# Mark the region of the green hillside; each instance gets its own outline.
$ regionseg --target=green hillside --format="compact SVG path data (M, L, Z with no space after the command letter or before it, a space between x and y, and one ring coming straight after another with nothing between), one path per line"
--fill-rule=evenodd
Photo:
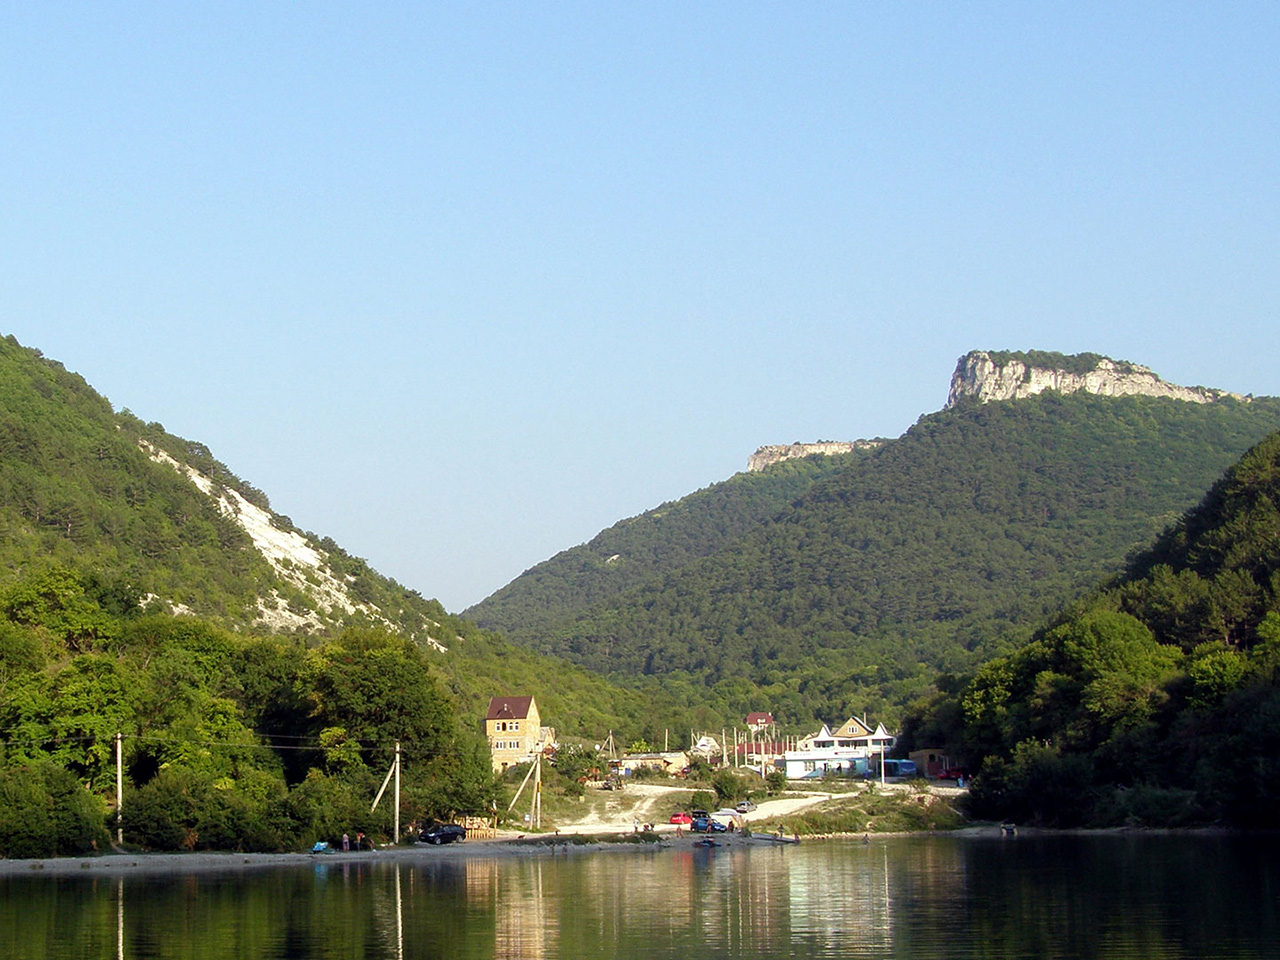
M831 457L819 455L779 462L763 472L742 473L605 529L589 542L564 551L532 568L480 603L463 612L465 616L514 640L532 639L556 620L639 586L661 574L710 555L786 508L818 481L833 475L866 454L865 450Z
M300 583L283 577L259 552L244 527L187 478L152 455L162 453L206 476L216 492L233 491L249 504L270 512L267 496L232 473L205 445L172 435L158 423L145 423L127 411L118 413L79 376L8 337L0 340L0 568L15 573L35 559L54 559L88 571L131 602L148 604L151 609L181 609L233 628L249 628L261 619L261 605L312 617L322 630L372 623L370 612L351 612L321 602ZM382 576L329 540L295 530L287 517L270 514L272 527L295 533L324 557L325 573L348 585L352 602L363 604L397 629L426 636L443 611L434 603Z
M851 711L893 711L931 683L938 671L960 671L1026 641L1037 622L1087 586L1121 569L1126 553L1178 518L1244 450L1280 425L1280 401L1271 398L1200 405L1155 398L1049 394L1013 402L961 405L923 418L903 436L821 480L773 518L722 544L715 554L660 573L649 582L533 631L513 633L542 652L565 656L605 675L666 678L661 685L690 697L689 681L714 688L706 694L737 704L752 691L756 702L793 722Z
M1182 826L1212 824L1274 828L1280 825L1280 434L1273 434L1247 453L1184 518L1133 559L1124 575L1038 630L1032 642L1013 655L994 660L931 701L915 706L906 728L909 745L943 747L976 770L971 803L976 814L1063 827L1084 824Z
M145 423L128 411L118 412L81 377L11 337L0 339L0 582L19 583L51 563L70 571L83 586L87 604L111 616L132 617L177 609L228 630L270 633L260 608L282 606L291 614L312 616L312 626L293 628L303 636L331 636L347 628L377 627L442 644L450 652L435 654L444 671L453 674L466 711L478 714L494 691L531 684L546 690L544 712L569 729L595 730L625 723L628 708L639 718L644 712L623 693L578 670L573 688L583 690L582 704L555 687L567 666L511 645L448 613L436 602L383 576L329 538L297 530L287 517L270 513L270 524L322 556L322 568L290 579L264 558L245 529L186 477L150 454L158 450L209 478L215 493L230 490L269 513L268 496L234 474L203 445L171 434L158 423ZM355 611L336 606L314 588L322 572L347 586Z
M399 740L405 761L403 820L488 810L499 798L480 724L489 696L515 692L537 695L543 716L564 735L600 739L611 729L627 739L693 723L696 710L624 688L578 667L510 644L380 574L327 538L299 531L286 518L270 513L266 496L232 474L208 449L113 408L80 377L10 338L0 339L0 857L79 852L105 847L104 816L115 791L115 737L123 737L128 842L154 849L289 849L356 829L385 839L393 821L385 803L374 816L368 807ZM298 551L296 560L268 560L246 518L265 523Z

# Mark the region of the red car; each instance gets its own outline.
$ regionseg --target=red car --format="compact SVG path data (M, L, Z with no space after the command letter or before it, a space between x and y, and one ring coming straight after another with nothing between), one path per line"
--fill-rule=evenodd
M676 812L670 818L669 823L674 824L687 826L692 823L692 818L690 814L686 812Z

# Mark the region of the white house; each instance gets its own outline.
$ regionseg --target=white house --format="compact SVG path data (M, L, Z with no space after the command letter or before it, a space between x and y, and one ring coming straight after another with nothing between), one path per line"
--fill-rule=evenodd
M893 745L896 739L879 723L874 730L865 721L852 717L833 732L826 724L817 732L801 739L797 744L797 749L786 751L780 764L788 779L819 778L829 773L847 776L860 776L868 773L868 760L881 758Z

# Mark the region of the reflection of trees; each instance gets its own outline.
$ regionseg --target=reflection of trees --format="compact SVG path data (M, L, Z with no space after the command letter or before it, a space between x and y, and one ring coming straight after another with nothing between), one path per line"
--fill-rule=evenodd
M1023 836L1009 839L919 838L805 844L801 847L746 847L462 860L317 859L307 868L162 877L21 875L0 880L0 921L12 934L0 944L0 956L39 960L77 956L163 957L178 960L296 956L363 958L445 956L473 960L512 957L831 957L1077 957L1087 959L1270 955L1280 930L1274 902L1280 871L1275 838Z

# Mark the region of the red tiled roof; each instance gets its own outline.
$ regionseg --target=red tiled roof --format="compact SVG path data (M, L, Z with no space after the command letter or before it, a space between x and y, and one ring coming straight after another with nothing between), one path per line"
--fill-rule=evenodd
M527 719L534 696L510 696L508 697L495 697L491 698L485 720Z
M751 725L763 723L773 723L774 719L771 713L763 712L752 712L747 715L746 720L746 725Z

